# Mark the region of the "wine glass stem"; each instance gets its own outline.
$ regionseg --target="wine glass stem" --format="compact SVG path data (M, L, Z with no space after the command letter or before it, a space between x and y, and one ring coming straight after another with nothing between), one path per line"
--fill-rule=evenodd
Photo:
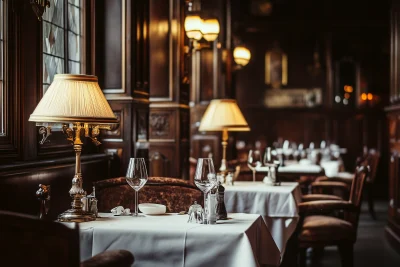
M208 216L208 212L207 199L208 194L206 193L204 193L204 212L206 220Z
M138 216L138 192L139 191L135 190L135 216Z
M253 170L253 182L257 181L256 180L256 172L257 171Z

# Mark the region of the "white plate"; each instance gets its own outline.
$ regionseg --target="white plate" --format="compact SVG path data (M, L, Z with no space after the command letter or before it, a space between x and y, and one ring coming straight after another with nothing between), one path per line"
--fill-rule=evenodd
M166 207L165 205L150 203L143 203L138 205L139 210L143 213L148 215L152 215L165 214L166 212Z

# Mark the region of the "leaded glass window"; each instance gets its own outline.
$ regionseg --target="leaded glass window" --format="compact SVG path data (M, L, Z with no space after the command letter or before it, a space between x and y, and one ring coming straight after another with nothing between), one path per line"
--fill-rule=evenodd
M5 83L6 85L5 76L5 50L6 44L5 46L6 40L5 28L6 24L6 11L5 4L3 0L0 0L0 12L1 16L0 23L0 136L4 136L6 133L5 125L6 113L6 94Z
M82 58L82 42L83 38L82 23L83 9L82 0L50 0L50 8L46 10L43 16L43 91L45 92L53 80L55 74L60 73L69 73L78 74L82 73L82 67L83 63Z

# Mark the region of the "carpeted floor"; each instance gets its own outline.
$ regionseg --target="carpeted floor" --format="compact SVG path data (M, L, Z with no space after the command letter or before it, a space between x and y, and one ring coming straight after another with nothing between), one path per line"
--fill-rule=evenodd
M378 219L376 221L372 220L367 210L367 206L365 202L362 208L358 230L358 238L354 248L355 267L400 267L400 252L396 252L389 244L386 240L384 230L386 224L388 203L384 201L379 201L375 203L375 208ZM323 257L314 258L310 252L308 256L308 267L340 267L340 256L336 247L326 247L322 256Z

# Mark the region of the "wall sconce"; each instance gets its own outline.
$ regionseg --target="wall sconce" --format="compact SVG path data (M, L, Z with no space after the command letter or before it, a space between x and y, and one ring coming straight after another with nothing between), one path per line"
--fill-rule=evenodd
M200 40L202 37L202 19L197 15L190 15L185 18L184 26L186 34L189 39Z
M45 11L46 7L49 8L50 8L50 1L48 0L30 0L30 4L32 5L32 8L39 21L43 20L42 19L43 14Z
M220 27L219 23L217 19L205 19L207 20L203 20L201 31L203 35L203 38L208 41L211 42L217 39L218 35L220 31Z
M220 31L220 26L218 20L214 18L204 20L198 15L191 14L193 15L188 15L185 19L184 26L187 37L194 43L193 49L198 50L205 47L211 47L207 44L201 44L197 42L204 38L208 42L212 42L216 40Z
M243 46L238 46L234 48L233 54L234 60L236 64L237 64L241 67L247 65L251 57L251 55L250 50Z

